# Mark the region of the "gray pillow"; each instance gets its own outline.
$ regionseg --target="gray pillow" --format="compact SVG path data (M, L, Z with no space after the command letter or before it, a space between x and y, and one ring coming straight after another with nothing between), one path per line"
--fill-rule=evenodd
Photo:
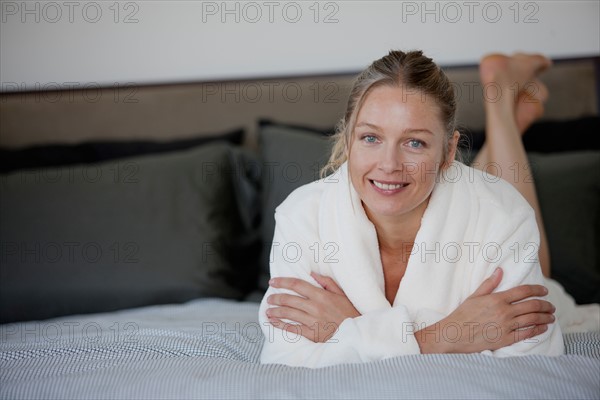
M1 177L0 218L0 241L2 245L0 275L0 321L5 322L48 318L68 314L99 312L154 304L180 302L199 297L215 296L229 298L241 298L253 288L257 271L249 260L258 258L259 247L258 236L252 234L247 211L244 217L237 205L238 182L242 177L235 165L235 151L227 144L215 143L186 151L124 159L97 164L15 172Z
M269 255L273 237L275 224L274 217L275 209L295 188L319 179L321 169L326 163L329 158L332 143L329 138L311 131L278 125L262 126L259 132L259 142L261 151L262 167L261 185L263 222L262 223L261 234L263 245L260 267L259 288L264 291L268 288L269 270Z
M528 157L532 168L550 248L551 256L552 276L559 281L578 303L600 302L600 151L580 151L575 152L544 154L529 153Z

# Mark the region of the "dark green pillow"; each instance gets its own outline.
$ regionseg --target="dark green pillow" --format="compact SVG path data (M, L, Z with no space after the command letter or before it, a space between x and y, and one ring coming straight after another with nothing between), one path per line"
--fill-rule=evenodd
M579 151L575 152L544 154L532 153L528 155L532 168L551 254L552 277L558 280L575 299L580 304L600 301L600 151Z
M21 171L1 176L0 217L0 237L2 261L0 271L0 321L5 322L48 318L68 314L99 312L154 304L180 302L199 297L215 296L229 298L242 298L252 287L257 272L248 260L258 257L257 235L253 236L237 205L237 182L242 176L235 166L235 152L228 144L215 143L185 151L117 160L98 164L69 166L59 168Z
M269 272L269 255L273 237L275 224L274 217L275 209L295 188L319 179L321 168L325 166L330 154L332 143L330 139L324 136L317 135L313 132L281 125L262 126L259 132L259 139L262 163L262 173L261 184L263 220L261 234L263 245L261 260L261 273L259 279L259 288L265 291L268 287Z

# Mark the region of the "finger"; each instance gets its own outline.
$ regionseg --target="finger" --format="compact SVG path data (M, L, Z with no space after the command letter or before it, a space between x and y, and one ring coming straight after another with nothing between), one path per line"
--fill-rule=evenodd
M476 297L486 295L492 293L494 289L498 286L502 278L503 274L503 270L498 266L494 271L491 276L484 280L480 285L470 297Z
M542 297L547 295L548 291L544 286L540 285L522 285L500 292L503 299L508 303L512 303L523 300L530 297Z
M510 326L510 330L517 330L529 327L540 325L545 325L550 324L555 322L555 318L554 315L546 313L534 313L520 316L514 320L514 321Z
M266 311L267 318L285 319L291 321L309 326L315 323L313 318L307 313L301 310L289 307L275 307L269 308Z
M542 334L548 330L548 325L538 325L531 328L524 329L518 330L513 331L512 335L512 339L513 343L519 342L523 340L532 338L538 335Z
M271 305L286 306L299 309L303 308L302 303L307 301L307 299L303 297L295 295L289 294L272 294L267 297L267 303Z
M275 288L284 289L290 290L300 295L308 298L313 297L321 290L323 290L304 280L297 278L281 277L273 278L269 281L269 285Z
M340 288L332 278L313 272L311 272L311 276L326 290L336 294L345 295L344 291Z
M291 308L294 308L312 315L316 315L319 310L315 308L314 304L309 299L295 295L289 294L272 294L267 299L267 303L271 305L283 306Z
M511 313L516 317L523 315L534 313L542 313L553 314L556 310L553 304L544 300L534 299L516 303L511 305Z
M314 342L316 342L315 332L306 326L286 323L278 319L273 318L268 320L273 326L287 332L290 332L290 336L286 335L285 339L296 341L298 334Z

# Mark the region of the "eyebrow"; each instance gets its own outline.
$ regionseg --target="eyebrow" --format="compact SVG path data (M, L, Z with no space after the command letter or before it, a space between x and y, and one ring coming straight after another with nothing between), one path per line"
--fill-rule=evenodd
M362 127L366 127L379 131L383 130L378 126L374 124L367 122L361 122L356 124L356 128ZM415 128L413 129L407 129L402 133L423 133L434 134L430 130L422 128Z

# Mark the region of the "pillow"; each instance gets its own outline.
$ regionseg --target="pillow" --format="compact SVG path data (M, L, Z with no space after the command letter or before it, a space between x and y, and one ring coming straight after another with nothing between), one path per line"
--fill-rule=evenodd
M215 143L184 151L125 159L97 164L73 166L40 170L35 173L24 171L1 176L0 238L2 262L0 269L0 319L1 323L54 317L68 314L101 312L153 304L182 302L195 298L212 296L239 299L256 286L257 264L260 248L258 234L253 232L237 205L238 184L244 177L237 165L237 153L227 143ZM243 188L248 197L248 185Z
M264 118L260 118L258 124L261 129L268 126L273 126L277 127L293 129L299 131L305 131L306 133L319 134L328 136L332 136L335 132L335 128L319 128L312 126L307 125L299 124L286 123L276 122L270 119Z
M529 153L528 156L532 169L549 244L551 256L551 276L560 282L579 304L600 303L600 228L600 151L582 151L550 154Z
M600 117L596 116L590 116L576 119L561 121L543 121L535 123L527 130L523 136L523 142L525 149L529 152L549 153L562 152L569 152L589 150L600 150L600 141L591 139L600 132ZM569 140L565 140L565 132L569 133Z
M523 135L523 143L526 151L540 153L550 153L571 151L594 150L600 150L600 141L590 139L590 137L595 136L600 129L600 117L596 116L589 116L576 119L560 121L543 121L532 124ZM459 147L465 160L470 160L474 159L475 154L483 145L485 141L485 131L481 130L477 131L471 131L463 128L461 137L459 141ZM565 132L570 132L577 140L564 140Z
M261 228L261 235L263 242L261 261L261 273L259 279L259 289L267 290L270 275L269 262L269 257L274 231L275 222L274 217L275 209L295 188L319 179L321 168L325 166L330 154L332 142L325 136L317 135L313 132L281 125L268 125L261 127L259 134L259 142L262 165L261 185L263 222Z
M30 147L16 150L12 149L0 149L0 173L5 173L20 169L26 169L87 163L95 163L108 160L147 154L160 153L187 149L215 141L226 141L233 144L241 145L244 135L244 130L237 130L220 135L206 136L162 142L156 141L108 141L88 142L72 145L62 144Z

